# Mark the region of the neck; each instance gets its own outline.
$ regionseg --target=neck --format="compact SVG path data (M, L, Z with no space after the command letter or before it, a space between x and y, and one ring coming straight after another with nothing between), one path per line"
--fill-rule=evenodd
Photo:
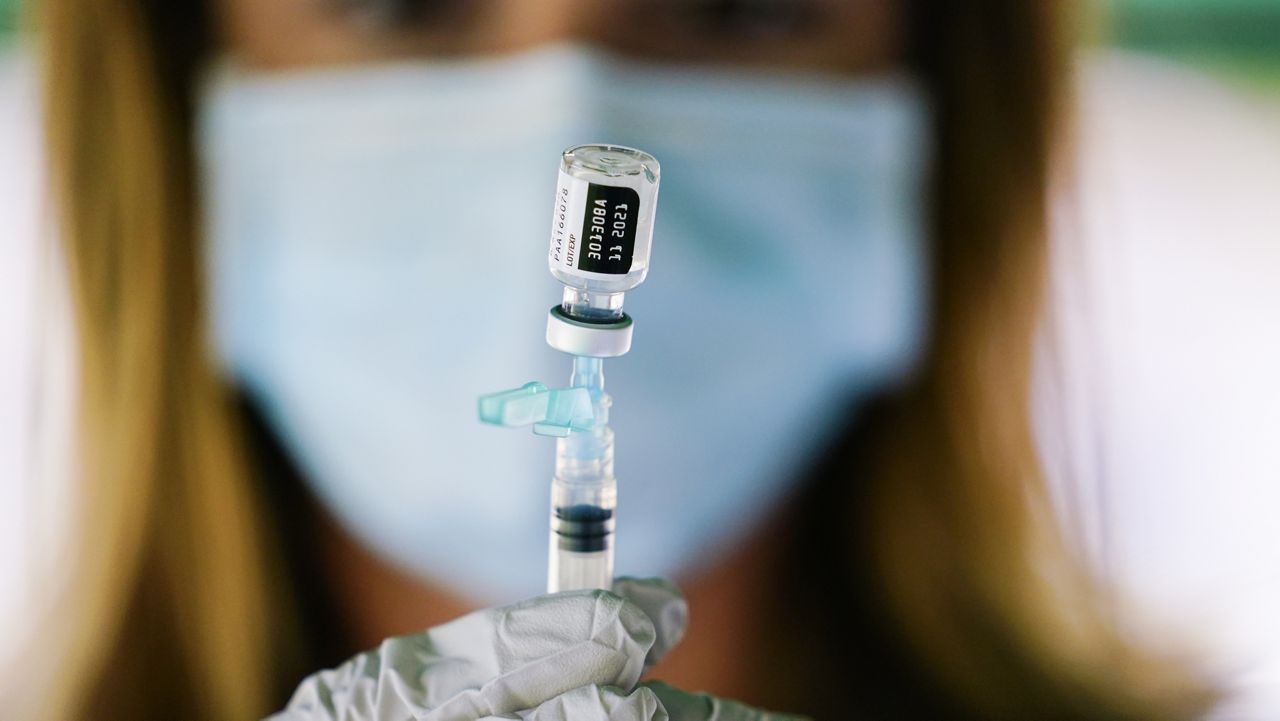
M412 574L385 561L368 550L331 519L324 519L320 525L317 550L329 572L329 591L347 633L351 653L377 647L385 638L417 632L453 619L477 608L480 604L439 586L425 583Z
M706 567L681 576L679 586L684 592L690 608L690 624L685 639L654 670L653 675L680 688L707 692L721 697L746 700L756 699L764 680L760 676L772 666L761 662L761 629L770 627L777 593L776 571L781 560L779 548L769 540L778 536L783 520L777 519L759 529L741 545Z

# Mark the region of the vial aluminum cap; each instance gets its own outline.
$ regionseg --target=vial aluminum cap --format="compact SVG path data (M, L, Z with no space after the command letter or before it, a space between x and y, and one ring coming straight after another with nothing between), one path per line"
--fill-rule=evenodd
M636 287L647 276L661 167L654 157L643 151L618 145L588 144L571 147L562 154L554 203L548 261L551 273L565 285L597 292L621 292Z
M633 322L630 316L624 313L619 320L606 323L584 321L568 316L560 305L555 305L549 311L546 333L546 341L552 348L574 355L601 358L612 358L622 356L630 350L633 330Z

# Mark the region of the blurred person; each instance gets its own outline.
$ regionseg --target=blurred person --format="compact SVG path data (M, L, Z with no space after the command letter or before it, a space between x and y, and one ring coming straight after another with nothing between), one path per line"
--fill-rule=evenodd
M814 718L1183 719L1203 717L1214 698L1196 666L1156 643L1112 590L1136 584L1174 597L1210 577L1242 620L1257 623L1277 584L1249 576L1276 558L1275 538L1246 505L1280 462L1260 439L1277 428L1268 374L1280 351L1276 330L1257 321L1276 308L1274 227L1275 150L1250 123L1208 112L1177 120L1187 81L1175 73L1114 61L1083 70L1078 119L1070 112L1070 17L1060 3L977 2L950 8L891 2L319 2L44 0L40 16L46 157L27 185L47 174L75 319L77 433L52 446L73 457L75 550L60 597L33 631L3 699L19 718L254 718L289 705L285 718L754 718L750 708L636 681L667 650L654 674L676 686ZM624 581L613 594L572 594L521 601L542 575L547 453L480 430L471 417L475 394L561 366L540 344L540 266L551 158L565 145L594 139L635 145L657 154L665 170L655 275L631 303L649 334L609 377L620 406L620 570L674 576L689 605L661 581ZM1203 121L1235 141L1166 156ZM1173 104L1139 103L1133 90L1168 83ZM1206 177L1233 184L1228 202L1202 194ZM1258 541L1237 565L1222 560L1241 538ZM1205 523L1194 544L1171 540L1192 522ZM1229 103L1198 86L1197 99ZM1191 231L1214 227L1212 245Z

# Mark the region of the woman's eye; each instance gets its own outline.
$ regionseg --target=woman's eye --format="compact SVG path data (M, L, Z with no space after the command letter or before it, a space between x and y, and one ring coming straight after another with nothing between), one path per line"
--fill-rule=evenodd
M744 41L778 41L810 33L820 26L824 13L824 3L804 0L687 0L668 4L684 15L690 29L706 34L709 41L739 40Z
M390 29L403 29L424 23L445 24L461 21L466 14L468 3L464 0L330 0L331 4L338 10L361 18L383 28Z
M757 64L785 64L789 58L804 58L825 52L834 43L847 55L848 0L607 0L596 7L608 9L618 22L597 24L603 29L598 40L622 51L662 59Z

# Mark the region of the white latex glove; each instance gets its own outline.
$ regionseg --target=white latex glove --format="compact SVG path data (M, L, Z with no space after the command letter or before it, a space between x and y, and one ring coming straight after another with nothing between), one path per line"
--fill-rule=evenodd
M543 596L502 608L477 611L426 632L385 640L378 649L358 655L337 668L312 674L299 686L285 710L271 717L270 721L465 721L505 719L532 721L760 721L783 718L703 695L688 694L659 683L636 686L642 672L674 646L684 634L688 609L677 589L662 580L619 579L612 592L578 591Z

